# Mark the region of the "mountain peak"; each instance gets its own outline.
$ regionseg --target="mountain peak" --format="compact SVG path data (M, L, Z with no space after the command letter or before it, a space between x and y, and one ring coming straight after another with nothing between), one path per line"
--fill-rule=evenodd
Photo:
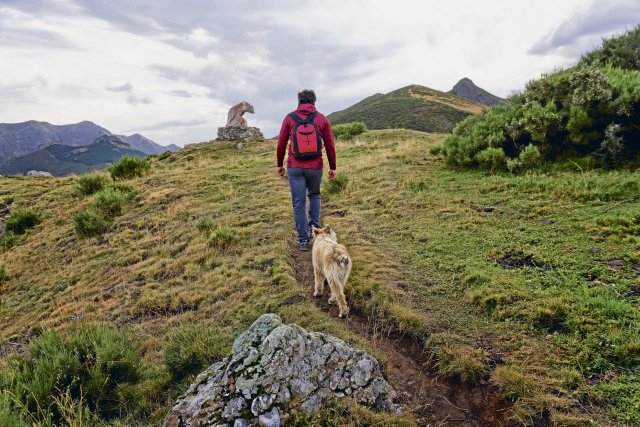
M491 107L505 102L503 98L498 97L479 87L468 77L464 77L459 80L449 92L450 93L462 98L481 104Z

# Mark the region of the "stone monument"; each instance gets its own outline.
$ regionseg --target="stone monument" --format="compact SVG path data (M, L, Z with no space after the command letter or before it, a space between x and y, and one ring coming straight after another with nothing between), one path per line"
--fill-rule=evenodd
M247 142L259 140L263 140L265 138L258 127L247 127L247 121L243 116L244 113L254 113L254 108L250 103L243 101L229 109L226 127L218 127L218 136L217 140L222 141L242 141Z

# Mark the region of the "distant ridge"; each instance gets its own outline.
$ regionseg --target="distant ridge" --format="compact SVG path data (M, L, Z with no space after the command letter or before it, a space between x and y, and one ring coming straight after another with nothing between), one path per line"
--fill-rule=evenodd
M366 98L346 109L332 113L328 117L333 124L337 124L357 121L366 123L368 129L379 129L404 128L427 132L450 132L457 123L469 115L479 113L486 107L454 95L439 91L421 85L410 85L385 94L378 93Z
M88 145L74 147L60 144L52 144L32 153L12 159L0 167L0 175L23 175L32 170L48 172L55 176L62 176L72 174L80 174L106 168L116 161L125 156L144 158L147 154L133 148L119 137L114 135L101 135Z
M49 123L32 120L27 122L17 123L0 123L0 165L14 158L37 151L47 146L54 144L74 147L90 145L97 137L104 135L114 135L110 131L90 121L83 121L75 124L59 125L53 125ZM165 147L139 134L128 136L118 136L134 149L141 151L146 154L158 154L168 150L174 151L180 148L174 145Z
M483 89L475 85L471 79L464 77L456 83L452 89L448 93L452 94L479 104L485 105L490 107L507 102L504 99L494 95Z

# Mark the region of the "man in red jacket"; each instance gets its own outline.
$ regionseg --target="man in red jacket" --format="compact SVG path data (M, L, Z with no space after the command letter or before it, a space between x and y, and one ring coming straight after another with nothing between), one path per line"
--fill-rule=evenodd
M316 96L313 90L303 90L298 95L298 108L284 118L279 135L277 147L277 169L280 176L286 175L283 163L287 144L290 140L287 164L287 173L291 191L295 222L298 234L299 246L302 251L309 251L310 230L311 226L320 228L320 189L323 170L322 147L322 139L329 163L328 179L333 180L336 175L336 160L335 145L329 120L315 109ZM308 217L305 209L307 196L309 200Z

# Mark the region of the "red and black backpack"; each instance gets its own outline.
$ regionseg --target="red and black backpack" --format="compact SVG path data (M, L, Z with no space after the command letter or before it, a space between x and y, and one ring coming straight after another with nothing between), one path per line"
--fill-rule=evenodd
M319 129L314 122L317 112L310 113L303 121L294 111L288 115L293 119L295 124L293 129L292 138L293 154L295 159L300 160L307 160L316 158L322 156L322 140Z

